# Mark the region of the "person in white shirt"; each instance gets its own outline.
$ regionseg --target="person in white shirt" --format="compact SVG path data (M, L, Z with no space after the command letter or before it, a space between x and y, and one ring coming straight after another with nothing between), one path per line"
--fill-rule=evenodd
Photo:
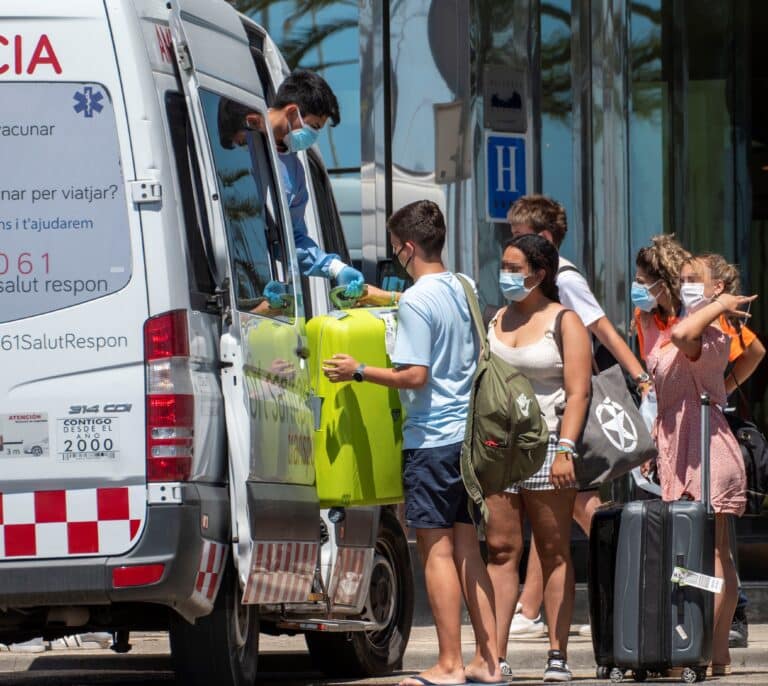
M625 340L616 330L597 301L582 273L569 261L561 256L556 280L562 305L576 312L584 325L611 354L634 381L643 395L651 388L650 378L628 346ZM547 239L559 249L567 233L567 219L565 209L558 203L545 195L530 195L519 198L510 208L506 217L513 236L535 233ZM546 631L540 617L540 609L543 599L543 581L540 561L532 538L524 587L510 625L510 634L518 636L544 635ZM593 512L601 502L596 489L577 493L573 518L588 536ZM590 629L588 624L580 629L581 635L589 635Z

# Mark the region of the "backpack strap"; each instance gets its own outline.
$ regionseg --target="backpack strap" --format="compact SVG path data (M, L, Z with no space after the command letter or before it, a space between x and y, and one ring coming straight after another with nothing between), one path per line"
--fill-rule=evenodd
M487 331L483 324L483 319L477 297L467 279L459 274L455 274L463 288L479 341L481 345L483 354L486 360L490 359L490 348L487 337Z
M750 403L744 391L733 370L733 364L729 362L727 375L730 375L734 382L743 408L745 408L748 415L746 419L754 424L755 424L753 413L751 412ZM737 416L741 416L741 413L737 404L736 410ZM741 336L741 332L739 332L739 336Z
M471 520L475 519L474 503L479 507L483 520L487 521L489 513L483 494L482 488L476 475L472 461L472 457L474 430L474 411L475 397L479 375L482 371L480 363L472 381L468 410L467 420L460 458L460 466L462 478L468 494L468 510ZM487 332L484 327L478 300L469 282L461 275L455 274L463 287L478 337L481 344L485 361L489 360L491 355L487 337Z
M573 265L567 265L567 264L559 267L556 273L556 276L561 274L564 272L572 271L581 274L581 271Z

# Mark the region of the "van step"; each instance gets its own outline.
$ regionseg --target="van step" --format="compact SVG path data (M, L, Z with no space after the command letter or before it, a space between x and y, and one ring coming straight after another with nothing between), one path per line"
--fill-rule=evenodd
M278 628L297 631L313 631L335 633L370 631L380 630L382 627L375 622L360 620L340 619L308 618L299 620L284 620L277 623Z

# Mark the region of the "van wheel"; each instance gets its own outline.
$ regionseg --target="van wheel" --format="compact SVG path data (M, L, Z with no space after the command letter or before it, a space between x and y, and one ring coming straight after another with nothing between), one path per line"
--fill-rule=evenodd
M194 626L174 612L170 628L170 639L172 658L178 681L186 686L252 686L256 678L259 642L259 619L257 606L240 604L241 594L236 572L230 558L211 614L197 619Z
M384 625L380 630L337 634L316 632L309 632L304 636L314 665L327 675L365 677L385 675L402 668L402 661L410 633L414 601L414 589L408 543L401 526L392 512L383 509L379 529L369 590L362 619L377 622Z

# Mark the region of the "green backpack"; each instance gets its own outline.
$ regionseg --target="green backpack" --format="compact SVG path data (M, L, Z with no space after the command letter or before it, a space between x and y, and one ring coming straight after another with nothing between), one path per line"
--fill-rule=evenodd
M483 498L503 491L510 486L535 474L543 465L547 453L549 433L530 381L512 365L491 351L476 295L467 280L457 275L464 289L478 337L482 344L482 352L473 381L465 436L461 454L461 471L463 480L470 499L479 505L485 520L489 514Z

